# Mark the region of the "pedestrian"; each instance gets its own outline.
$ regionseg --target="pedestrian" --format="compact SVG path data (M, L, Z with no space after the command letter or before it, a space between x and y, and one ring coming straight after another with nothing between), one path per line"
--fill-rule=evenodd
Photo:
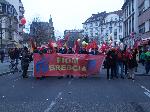
M23 70L22 77L24 78L28 78L28 77L27 73L30 61L30 55L27 47L24 47L24 49L22 53L22 58L21 62L22 72Z
M134 58L132 52L129 53L128 62L128 68L129 74L128 79L130 79L134 80L135 78L134 70L135 66L135 63Z
M127 50L124 50L123 55L123 60L124 66L125 76L129 76L127 74L128 68L128 64L127 66L128 61L129 51L129 49L125 49Z
M143 50L140 56L140 60L143 66L144 66L145 60L145 52Z
M18 65L18 61L20 54L19 49L15 48L14 53L16 64L17 65ZM16 67L17 67L17 66L16 65Z
M117 50L116 48L116 52L117 60L116 58L117 63L116 68L116 74L121 76L122 79L124 79L123 70L123 52L119 47ZM121 68L121 72L119 72L120 70Z
M1 57L1 63L5 62L4 61L5 54L3 48L0 53Z
M136 49L132 50L133 55L132 53L133 57L133 58L135 66L135 72L137 72L138 63L137 60L137 56L138 52L137 49Z
M99 54L98 48L92 48L90 53L88 54L97 55Z
M145 66L146 74L147 76L150 70L150 49L148 49L148 50L145 54Z
M69 46L67 53L68 54L74 54L73 49L70 47Z
M113 71L114 69L112 67L112 51L110 49L106 54L105 62L105 66L107 70L107 78L108 80L113 79L114 75L113 77ZM111 71L111 77L110 74L110 69Z

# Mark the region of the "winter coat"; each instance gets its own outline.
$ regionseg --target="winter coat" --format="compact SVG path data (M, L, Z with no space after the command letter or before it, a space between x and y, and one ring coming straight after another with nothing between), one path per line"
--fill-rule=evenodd
M135 52L137 51L133 52L133 62L136 68L137 66L138 68L137 56L137 52Z
M22 54L21 65L22 69L27 69L29 66L30 60L30 56L28 52L29 51L23 51Z
M144 52L142 52L140 56L141 61L142 60L145 60L145 56L146 56Z
M128 68L131 69L135 67L136 66L135 63L134 58L132 54L129 54L128 60L127 63Z
M105 62L104 63L104 67L108 69L112 67L116 66L116 55L113 51L109 51L106 55Z

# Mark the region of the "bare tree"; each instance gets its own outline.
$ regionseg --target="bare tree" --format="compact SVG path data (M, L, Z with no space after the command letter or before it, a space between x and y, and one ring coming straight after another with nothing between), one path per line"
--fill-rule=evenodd
M40 18L39 17L35 17L37 18L34 18L31 25L30 26L30 36L34 38L33 39L37 42L35 43L39 46L48 42L50 38L51 39L55 39L54 38L51 33L51 28L49 23L47 22L41 22Z

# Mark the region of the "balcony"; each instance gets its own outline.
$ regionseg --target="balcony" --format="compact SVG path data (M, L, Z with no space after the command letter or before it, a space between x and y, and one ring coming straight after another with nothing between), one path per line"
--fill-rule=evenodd
M20 0L19 2L19 6L22 6L23 8L23 4Z
M23 18L22 17L24 16L22 12L20 10L19 13L19 17Z
M23 13L23 15L25 11L23 6L19 6L19 12Z

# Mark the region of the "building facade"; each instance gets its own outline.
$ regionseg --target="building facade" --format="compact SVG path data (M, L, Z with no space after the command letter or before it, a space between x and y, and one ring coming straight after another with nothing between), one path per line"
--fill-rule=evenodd
M1 48L5 49L6 48L11 47L15 47L15 45L16 45L18 41L17 39L18 25L17 12L14 6L5 0L1 0L0 3L0 30Z
M17 14L18 24L18 33L17 37L20 42L23 41L23 37L22 39L23 35L23 31L24 25L22 25L21 20L23 17L24 19L24 14L25 12L23 4L21 0L7 0L9 3L13 5L16 10L18 15Z
M31 25L30 26L30 35L36 42L39 47L41 45L48 42L50 40L48 39L52 39L55 40L54 29L52 20L51 15L49 21L50 22L45 22L33 21Z
M77 39L81 39L82 41L83 35L83 30L79 30L73 29L75 30L65 30L64 33L64 37L67 38L68 38L67 45L68 47L72 47L73 49L74 45L74 44Z
M124 30L123 37L124 43L128 45L129 46L133 47L134 44L136 40L137 40L141 37L139 37L138 22L138 1L140 0L125 0L123 6L122 5L123 15L123 32Z
M109 12L111 13L102 12L97 14L91 14L93 15L89 18L83 23L84 35L87 35L90 39L94 39L98 40L98 43L101 44L104 42L108 42L110 39L112 42L113 47L116 43L116 42L120 42L121 38L122 40L123 34L123 23L122 14L122 10L118 10L120 11Z
M22 25L20 20L24 17L24 10L23 5L21 1L22 0L0 0L0 27L1 33L0 31L1 37L1 47L5 49L5 48L14 47L23 47L21 46L23 39L22 37L23 31L24 26Z
M150 0L137 0L139 1L138 4L138 9L139 13L138 17L138 21L139 35L140 36L142 40L144 40L148 42L149 39L150 41Z

